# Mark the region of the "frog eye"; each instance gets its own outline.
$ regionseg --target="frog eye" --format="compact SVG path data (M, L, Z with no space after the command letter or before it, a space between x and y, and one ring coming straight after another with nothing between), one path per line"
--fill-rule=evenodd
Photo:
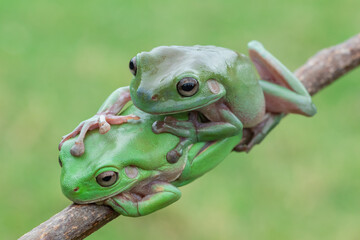
M129 68L131 72L135 77L136 75L137 70L136 57L133 57L130 61L129 64Z
M115 184L118 179L118 173L113 171L107 171L100 174L96 177L96 180L99 185L103 187L108 187L113 185L114 184Z
M185 97L189 97L194 95L198 91L199 87L198 81L195 79L191 77L185 77L179 81L177 85L177 89L180 95Z

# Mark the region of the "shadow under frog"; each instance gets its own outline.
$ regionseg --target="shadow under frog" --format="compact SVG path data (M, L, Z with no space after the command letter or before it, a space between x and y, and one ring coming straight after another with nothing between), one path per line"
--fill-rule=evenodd
M212 169L224 159L241 140L242 134L212 142L198 142L188 147L176 163L169 163L166 158L167 153L179 143L179 137L168 133L162 134L154 134L151 127L154 121L163 121L164 116L147 114L133 106L129 106L121 115L133 114L141 118L139 122L113 126L107 134L103 135L94 130L89 133L85 141L87 150L83 155L76 157L71 154L70 150L76 141L76 137L65 142L60 151L59 161L62 166L61 177L61 185L63 193L71 200L79 204L95 203L109 205L120 214L133 217L146 215L165 207L178 200L182 194L178 188L192 181ZM173 116L179 120L188 120L188 112Z

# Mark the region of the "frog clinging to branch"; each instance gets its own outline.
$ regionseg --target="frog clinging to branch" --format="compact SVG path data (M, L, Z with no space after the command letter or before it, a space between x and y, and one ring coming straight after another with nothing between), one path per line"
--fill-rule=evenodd
M111 124L119 124L132 119L139 119L134 116L122 116L121 121L115 121L123 106L131 100L136 107L147 113L167 116L161 121L157 121L151 126L156 134L170 133L180 138L179 144L166 155L169 163L176 163L187 147L196 142L214 141L237 135L245 129L249 129L253 135L251 141L246 143L240 142L235 149L239 151L249 151L255 144L259 143L270 130L276 125L282 114L293 113L309 116L316 114L316 109L309 94L299 80L281 63L273 56L257 41L253 41L248 44L250 58L244 55L225 48L212 46L163 46L155 48L149 52L141 52L131 59L129 66L130 70L134 76L129 87L123 87L112 93L94 117L86 121L80 126L71 133L64 137L60 145L68 139L80 133L77 141L72 150L73 155L81 155L85 150L82 142L87 130L99 127L102 133L106 133L109 129ZM200 116L195 120L178 120L170 115L178 113L194 111Z

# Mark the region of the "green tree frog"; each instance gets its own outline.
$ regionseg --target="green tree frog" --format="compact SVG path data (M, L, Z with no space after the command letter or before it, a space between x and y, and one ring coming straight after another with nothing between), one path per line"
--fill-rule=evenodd
M134 217L146 215L165 207L178 200L182 194L178 188L194 180L213 168L225 158L239 142L241 138L241 134L232 137L210 142L198 142L186 148L182 155L176 163L169 163L166 158L167 152L178 144L179 138L171 134L156 134L152 132L151 126L153 122L163 120L165 116L146 114L132 105L121 114L129 116L138 116L141 120L134 124L127 124L120 126L113 126L107 134L103 135L95 131L90 132L85 140L86 152L80 156L71 155L70 150L77 140L73 138L63 144L59 157L60 166L62 166L61 175L61 188L66 197L76 203L81 204L93 203L109 205L120 214ZM188 112L173 116L180 120L196 121L196 116L188 120Z
M225 48L212 46L163 46L155 48L149 52L141 52L131 59L129 67L134 76L128 88L121 88L111 95L105 105L116 110L111 112L113 116L126 101L132 101L135 106L145 112L156 115L170 115L183 112L195 111L199 113L199 121L180 121L170 116L160 121L155 121L152 127L155 133L169 133L178 136L181 140L173 150L169 151L167 158L169 162L176 163L183 153L187 146L197 142L212 141L237 135L245 129L251 130L253 137L249 143L240 143L234 150L249 151L253 145L259 143L285 113L293 113L311 116L316 113L316 109L306 89L295 76L257 41L253 41L248 44L250 58L244 55ZM87 130L79 128L80 136L79 141L83 139ZM102 118L102 123L106 122L105 118L108 114L102 112L96 119ZM73 152L80 154L84 153L84 148L81 146ZM74 132L67 136L75 136ZM109 129L108 123L106 129L103 133Z

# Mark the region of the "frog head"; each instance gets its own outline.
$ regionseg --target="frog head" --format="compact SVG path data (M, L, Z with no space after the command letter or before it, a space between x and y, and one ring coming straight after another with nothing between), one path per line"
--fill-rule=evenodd
M130 85L130 92L132 100L135 106L146 112L153 114L170 114L193 110L209 104L218 100L224 96L226 92L222 83L228 78L234 63L239 56L236 52L224 48L212 46L194 46L190 47L180 46L162 46L153 49L149 52L142 52L136 55L129 63L129 67L134 76Z
M76 139L71 139L63 144L59 156L59 162L62 167L61 172L61 184L62 190L66 197L75 202L82 204L102 201L123 192L128 191L140 184L149 181L154 178L170 182L176 179L181 173L185 165L186 154L175 164L168 163L166 159L166 153L178 143L179 138L169 134L155 135L151 129L151 124L161 116L158 116L146 114L132 106L123 113L125 114L130 113L135 114L143 120L138 123L130 123L119 126L112 126L111 130L106 134L102 135L96 130L89 132L85 140L86 151L82 156L78 157L71 155L70 150Z
M62 166L61 185L64 195L74 202L81 204L96 202L100 202L120 193L130 189L139 182L149 177L153 174L157 174L153 171L147 171L137 166L127 165L120 161L113 161L120 158L110 158L110 156L98 156L94 158L93 156L89 155L86 158L82 157L78 158L66 153L70 150L69 144L66 144L61 152L59 160Z

